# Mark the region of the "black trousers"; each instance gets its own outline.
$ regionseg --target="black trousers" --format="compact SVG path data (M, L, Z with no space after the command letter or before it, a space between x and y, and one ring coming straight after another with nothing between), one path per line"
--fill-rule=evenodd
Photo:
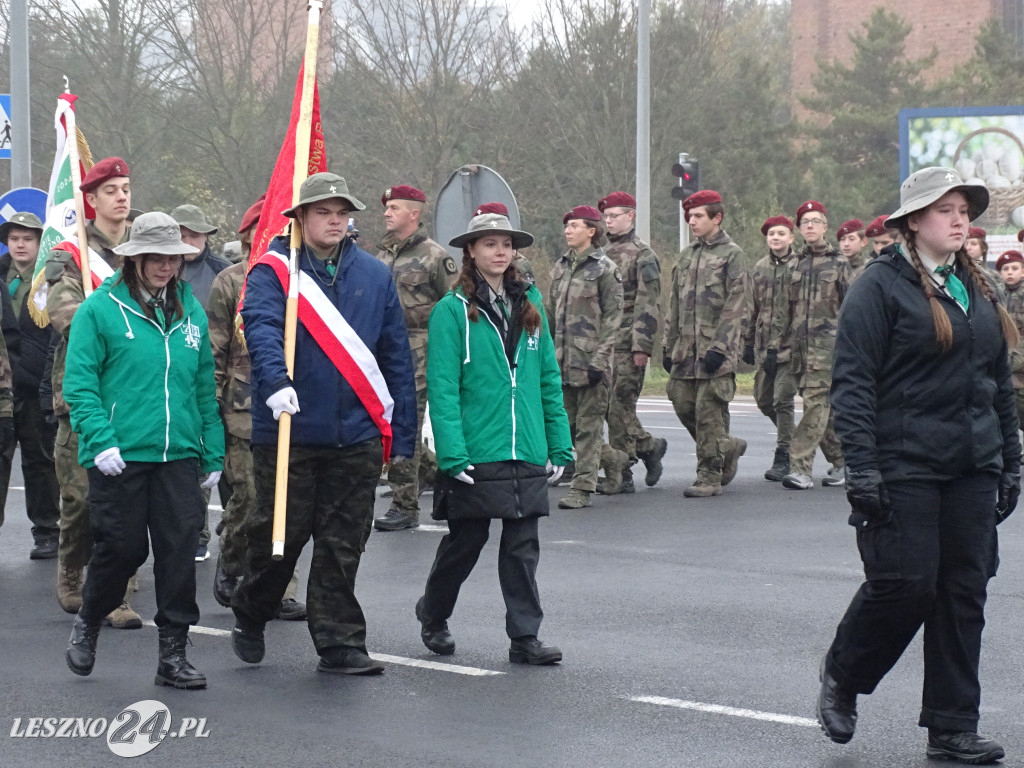
M943 483L923 482L892 483L887 486L895 514L891 523L858 528L857 537L867 579L857 592L840 624L826 661L829 672L840 685L858 693L870 693L899 658L920 627L924 627L924 683L919 725L938 729L975 731L979 717L980 689L978 670L988 581L996 573L998 562L995 505L998 478L994 475L974 475Z
M242 626L261 627L276 615L302 549L312 536L314 544L307 588L307 623L318 655L331 647L350 646L365 650L366 625L364 615L353 591L360 559L372 527L375 492L383 461L380 438L345 447L291 446L289 459L284 556L279 562L272 559L272 532L277 450L276 446L256 445L253 450L256 507L245 528L248 544L246 572L232 599L232 609Z
M88 469L90 518L94 542L83 591L82 619L97 624L123 601L129 579L148 558L147 530L152 543L157 611L154 621L158 627L186 628L197 623L200 615L196 600L196 571L194 558L205 515L203 496L199 487L200 474L197 458L165 462L129 462L120 475L108 477L94 467Z
M21 447L21 464L25 486L27 515L32 523L32 533L35 541L57 538L59 534L60 512L60 488L58 484L53 456L44 454L42 443L44 430L38 395L33 397L14 397L14 418L16 443ZM4 524L4 512L16 445L11 445L8 450L0 455L0 525Z
M502 519L502 529L498 558L498 576L506 608L506 631L510 638L537 635L543 617L535 575L539 559L538 516L521 519ZM452 615L461 586L471 573L488 538L491 519L452 519L448 521L449 533L442 538L426 583L423 607L424 617L431 622L444 622Z

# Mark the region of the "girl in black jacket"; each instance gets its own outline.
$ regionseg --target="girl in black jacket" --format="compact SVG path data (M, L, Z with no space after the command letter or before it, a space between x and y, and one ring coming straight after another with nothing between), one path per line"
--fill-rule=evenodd
M850 290L839 317L831 395L836 429L847 464L847 492L866 578L849 607L822 664L817 716L827 737L846 744L855 732L857 693L871 693L923 625L925 673L920 725L929 729L927 757L981 764L1003 758L1002 746L976 733L980 700L978 669L987 585L998 565L996 527L1015 507L1020 486L1020 445L1006 345L1016 343L1017 332L989 283L963 248L970 222L987 208L989 194L984 186L966 184L953 168L928 168L911 175L901 187L901 208L889 217L885 226L899 229L903 244L886 247Z

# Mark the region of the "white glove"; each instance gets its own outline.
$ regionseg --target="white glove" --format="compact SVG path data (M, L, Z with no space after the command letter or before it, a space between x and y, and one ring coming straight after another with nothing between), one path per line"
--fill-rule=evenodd
M292 415L300 411L297 394L293 387L289 386L277 391L267 398L266 405L272 409L274 419L279 420L281 413L286 412Z
M454 478L466 484L471 485L476 484L473 478L467 474L467 470L471 470L475 469L474 465L468 465L465 470L458 473Z
M552 486L556 485L562 476L565 467L561 465L552 465L549 460L547 463L547 469L549 473L548 484Z
M215 470L208 475L207 479L200 484L201 489L210 489L216 486L220 481L222 474L222 470Z
M100 453L94 459L95 466L105 475L110 476L120 475L122 471L126 466L120 454L119 448L115 446Z

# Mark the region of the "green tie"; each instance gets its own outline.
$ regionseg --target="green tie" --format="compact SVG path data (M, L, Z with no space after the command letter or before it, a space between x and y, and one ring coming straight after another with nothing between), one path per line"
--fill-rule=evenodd
M946 265L948 266L936 267L935 272L945 277L945 286L951 296L967 311L969 307L969 300L967 291L964 285L953 272L953 265Z
M22 281L20 276L16 276L9 282L9 292L11 297L14 297Z

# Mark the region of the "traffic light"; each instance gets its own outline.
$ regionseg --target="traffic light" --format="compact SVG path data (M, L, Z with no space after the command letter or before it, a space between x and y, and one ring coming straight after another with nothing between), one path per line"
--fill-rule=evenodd
M680 179L677 186L673 187L671 193L674 198L681 201L695 193L700 189L700 169L699 160L688 158L672 165L672 174Z

